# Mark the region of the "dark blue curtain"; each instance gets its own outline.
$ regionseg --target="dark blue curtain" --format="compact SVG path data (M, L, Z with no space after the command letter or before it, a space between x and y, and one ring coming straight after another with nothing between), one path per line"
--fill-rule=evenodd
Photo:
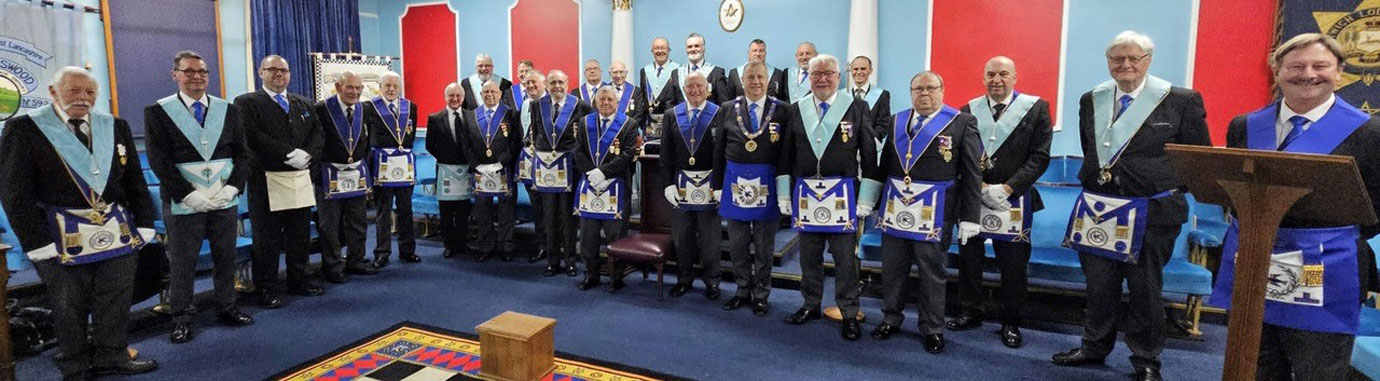
M289 91L314 99L313 75L309 53L314 52L335 53L346 52L349 47L346 42L353 40L354 50L358 51L360 40L358 0L251 0L251 11L255 72L258 64L265 56L275 54L284 57L289 63L292 73ZM256 90L263 85L256 75Z

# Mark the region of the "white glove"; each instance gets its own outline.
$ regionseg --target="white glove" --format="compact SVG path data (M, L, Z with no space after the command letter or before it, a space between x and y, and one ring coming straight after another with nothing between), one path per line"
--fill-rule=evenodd
M977 236L980 232L980 226L976 223L963 221L959 223L958 228L959 245L964 245L968 239Z
M476 167L476 170L481 173L488 175L493 175L499 172L503 168L502 164L498 163L492 163L490 164L483 164Z
M982 195L981 200L984 205L991 209L1001 210L1005 210L1011 207L1009 200L1010 195L1002 184L989 185L982 189Z
M593 185L603 183L606 179L604 173L600 169L596 168L586 172L587 180L589 184Z
M216 204L214 203L199 191L194 191L190 193L181 201L183 205L198 213L204 213L215 209Z
M225 185L211 198L211 202L216 205L216 210L224 209L224 208L229 207L235 196L238 195L239 191L235 186Z
M857 207L857 214L856 212L858 218L864 218L869 216L873 211L873 205L871 204L859 203Z
M663 192L666 199L674 209L679 207L679 201L677 198L678 193L676 187L673 185L664 188Z
M714 190L712 193L713 199L712 197L713 202L718 203L719 201L720 203L722 190Z
M55 244L48 244L47 246L31 251L24 253L30 262L37 262L58 257L59 254L56 248Z
M782 215L788 216L792 214L790 201L785 200L778 200L778 206Z
M306 169L310 162L311 155L300 149L295 149L286 155L285 164L298 169Z
M155 229L149 228L137 228L138 233L145 244L149 243L153 241L156 235Z

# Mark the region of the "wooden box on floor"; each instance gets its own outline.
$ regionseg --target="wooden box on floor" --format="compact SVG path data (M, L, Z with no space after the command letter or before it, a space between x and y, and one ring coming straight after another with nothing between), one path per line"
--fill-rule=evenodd
M556 320L548 318L507 311L477 326L481 344L481 377L496 380L538 380L555 370L554 358L553 333Z

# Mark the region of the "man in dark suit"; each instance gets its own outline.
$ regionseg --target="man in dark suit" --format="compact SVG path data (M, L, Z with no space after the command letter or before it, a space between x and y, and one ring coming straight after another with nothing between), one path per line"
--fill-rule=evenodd
M783 215L791 216L792 225L799 233L802 275L801 288L804 304L798 311L786 318L787 324L798 325L819 318L825 278L823 256L827 246L835 265L835 299L843 318L841 333L846 340L856 340L862 335L858 319L858 260L856 256L857 232L862 220L872 212L880 184L880 174L876 165L875 141L872 135L870 113L864 102L838 90L840 67L837 59L829 55L819 55L809 62L812 97L790 107L777 166L782 172L776 176L778 208Z
M1361 308L1356 296L1364 298L1375 267L1374 255L1366 241L1377 233L1377 226L1339 226L1314 220L1285 216L1277 235L1266 298L1257 369L1257 379L1347 379L1351 373L1350 361ZM1262 109L1233 118L1228 128L1227 147L1263 150L1349 156L1355 159L1371 201L1370 207L1380 213L1380 150L1380 117L1369 115L1333 94L1341 74L1344 51L1335 39L1319 33L1300 34L1280 45L1270 57L1271 67L1283 98ZM1231 305L1238 232L1234 225L1227 235L1219 276L1210 303L1227 309ZM1318 245L1325 248L1316 259L1291 253ZM1287 270L1306 278L1316 275L1320 283L1290 282ZM1318 268L1317 273L1310 274L1310 268Z
M777 189L774 179L777 173L785 169L774 168L781 145L780 136L788 115L787 103L766 95L767 79L766 65L761 62L749 62L743 70L744 96L721 105L722 112L727 113L721 121L718 137L715 141L713 183L727 198L719 197L719 214L727 223L730 256L732 261L737 289L735 296L724 304L724 310L734 310L749 304L755 316L767 315L776 234L780 217L770 204L782 190Z
M678 276L677 283L670 291L672 297L682 296L691 289L695 276L695 262L699 263L701 270L699 274L705 286L705 296L712 301L720 297L719 287L721 254L720 245L722 235L719 217L716 211L720 184L713 184L714 147L718 138L719 115L723 114L717 104L707 102L708 84L702 73L692 71L688 76L685 91L687 101L667 110L663 118L663 136L659 162L663 177L669 182L662 192L673 208L671 228L677 259Z
M1053 355L1054 364L1067 366L1102 363L1116 342L1119 306L1123 280L1128 285L1130 296L1126 337L1137 379L1159 380L1159 356L1165 335L1162 289L1163 267L1171 257L1176 237L1187 218L1187 205L1182 190L1183 184L1174 173L1163 148L1166 143L1210 145L1201 95L1190 89L1171 86L1167 81L1146 74L1153 58L1153 42L1143 34L1127 30L1116 37L1105 52L1112 79L1080 97L1079 126L1085 161L1078 175L1085 191L1079 201L1091 196L1128 205L1146 203L1145 218L1125 222L1123 227L1136 232L1136 225L1144 226L1144 234L1138 252L1133 240L1122 248L1115 239L1080 239L1099 235L1091 230L1106 226L1088 223L1075 224L1067 238L1079 255L1083 271L1087 278L1087 305L1085 315L1085 331L1081 347Z
M125 121L92 109L99 89L95 77L77 66L58 69L48 86L53 103L7 121L0 137L0 201L29 260L33 263L45 288L61 355L53 357L65 380L87 380L103 374L136 374L154 370L158 364L153 360L133 360L127 351L128 317L138 250L154 236L155 212L129 126ZM55 239L55 234L72 239Z
M577 99L587 104L592 104L594 93L602 86L609 83L603 81L601 65L598 60L590 59L585 62L583 66L583 75L584 81L578 86L573 87L569 89L569 94L573 96Z
M474 159L475 168L476 198L474 205L474 217L478 230L475 235L478 241L475 246L480 253L479 261L487 261L499 250L504 261L511 261L515 245L512 233L517 196L514 179L516 164L523 143L522 136L518 130L520 123L518 111L499 102L502 94L497 83L491 80L483 85L481 97L485 104L475 111L477 122L472 129L467 130L469 144L466 150Z
M729 71L727 79L729 86L721 96L726 101L745 95L744 83L742 78L747 63ZM786 95L785 71L767 65L768 81L767 95L779 99L784 99ZM748 62L761 62L766 65L766 43L760 39L754 39L749 43Z
M782 99L788 103L794 103L802 97L810 93L811 85L809 78L809 71L808 64L811 59L818 55L815 45L812 42L806 41L798 44L795 55L797 66L787 69L785 77L786 81L786 98Z
M510 108L518 109L531 98L524 88L523 84L529 73L536 71L531 60L519 60L517 67L517 72L514 76L511 88L512 101L509 105Z
M378 270L373 264L365 259L367 195L372 186L372 178L367 163L370 152L370 130L381 130L387 127L376 126L381 120L374 108L359 103L363 88L362 77L346 70L340 74L335 83L336 95L315 104L316 114L321 115L319 132L323 135L324 145L313 178L317 183L318 225L321 241L323 271L330 281L345 278L345 274L364 275L376 274ZM340 254L343 245L347 251L343 262Z
M540 126L540 122L533 119L533 109L539 109L539 101L546 94L545 83L545 75L533 69L523 79L522 87L528 96L519 109L520 134L523 142L522 152L518 160L516 177L523 183L529 198L535 236L533 240L534 245L538 248L538 252L528 258L528 262L537 262L546 260L550 254L550 248L545 238L546 226L543 209L532 179L535 150L533 145L534 129Z
M866 56L857 56L849 63L849 76L850 80L847 89L855 98L864 100L872 114L873 127L873 136L877 138L879 146L887 141L883 140L892 133L892 116L890 104L890 92L870 83L873 67L872 60Z
M512 90L513 83L507 79L493 73L494 67L491 56L482 53L476 56L475 63L476 73L462 80L460 84L465 90L465 99L463 105L466 110L473 110L482 103L476 98L481 91L482 84L490 80L497 80L503 93L502 103L506 104L510 107L516 107Z
M943 335L946 278L944 273L947 251L956 224L958 242L963 245L978 234L979 162L981 148L974 117L943 104L944 89L942 77L929 71L916 74L910 82L912 108L895 114L895 127L882 151L880 168L886 177L880 215L882 236L884 300L884 320L872 333L873 339L884 340L900 330L905 304L904 293L912 266L918 267L920 330L925 339L924 347L928 353L941 353L946 345Z
M647 100L643 97L638 97L636 93L636 88L631 83L627 82L629 72L625 63L618 60L613 60L609 67L609 73L612 80L608 85L614 88L617 101L617 112L628 115L635 122L643 120L642 114L647 112ZM638 128L643 128L640 124Z
M203 240L208 240L213 264L214 296L219 320L225 325L240 326L253 324L253 319L237 309L234 282L240 189L248 176L250 155L239 109L222 99L207 95L206 88L210 75L204 60L194 51L182 51L175 56L172 74L179 91L144 109L149 166L160 180L163 213L167 228L166 242L170 268L169 299L174 325L169 339L174 343L185 343L193 338L191 306L196 267Z
M259 306L277 309L282 303L279 297L278 271L279 253L286 251L287 289L302 295L320 295L324 291L307 278L310 232L311 208L315 203L309 166L313 158L320 155L323 142L312 103L303 97L286 92L291 73L287 61L280 56L270 55L262 60L259 71L264 86L261 90L238 96L233 103L242 111L242 121L246 129L252 158L249 179L249 205L252 228L252 278L257 294Z
M994 221L979 236L961 247L959 262L960 303L963 307L962 315L946 324L949 329L959 331L980 327L983 320L982 274L985 257L984 242L990 237L1000 272L1001 329L1002 343L1008 347L1018 348L1022 342L1019 326L1027 288L1027 266L1031 251L1031 221L1033 214L1044 208L1039 193L1031 186L1048 167L1052 133L1048 102L1036 96L1014 91L1017 77L1014 61L999 55L989 60L984 66L984 77L987 93L968 102L961 110L976 117L982 151L982 221ZM1020 220L1011 221L1012 211L1019 213Z
M581 174L582 180L577 187L578 202L576 212L580 218L580 252L585 265L585 277L578 287L582 292L601 285L600 274L602 267L599 247L620 237L631 214L629 192L637 148L638 129L633 119L617 112L618 98L613 88L607 85L597 89L594 97L599 110L578 119L574 127L581 132L574 153L575 171ZM623 286L621 269L611 270L613 280L609 291L615 291Z
M657 37L653 39L651 51L654 61L640 69L637 93L638 98L646 101L646 112L641 115L640 125L650 129L661 124L659 120L668 106L660 101L664 97L670 97L678 81L675 75L680 65L670 60L670 51L669 42L663 37ZM660 137L659 131L653 131L648 134L649 138Z
M579 140L584 135L577 126L577 120L590 113L590 106L567 93L568 76L560 70L553 70L546 77L547 94L532 108L530 118L535 121L532 126L532 140L535 153L534 164L534 187L538 192L534 197L540 202L546 228L544 232L549 251L548 265L542 273L548 277L563 272L572 277L578 274L575 264L576 219L573 213L575 185L574 161Z
M373 192L375 203L376 239L374 251L374 267L381 269L388 265L392 248L395 202L396 206L396 225L399 257L404 262L413 263L420 262L421 258L415 253L416 247L412 208L412 200L415 184L415 154L413 150L418 112L414 103L401 97L401 77L397 72L388 71L379 78L380 95L368 102L380 120L365 124L369 127L370 144L373 148L371 170L377 179Z
M674 86L669 93L665 93L658 101L664 107L672 107L685 101L684 89L689 71L699 72L705 76L709 85L709 100L717 105L732 98L724 68L712 64L705 61L705 40L703 36L697 33L691 33L686 40L686 53L688 61L676 70Z
M468 236L469 222L472 206L473 186L469 168L473 162L469 150L468 131L477 124L473 111L462 108L466 90L457 83L450 83L443 92L448 107L429 116L426 149L436 158L437 166L435 192L439 208L444 246L443 257L448 258L469 253L465 241Z

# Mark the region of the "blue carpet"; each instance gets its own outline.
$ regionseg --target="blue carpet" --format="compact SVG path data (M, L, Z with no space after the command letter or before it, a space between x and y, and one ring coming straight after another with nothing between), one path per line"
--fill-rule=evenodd
M439 242L419 241L420 264L394 263L375 276L354 276L349 284L328 286L328 293L319 297L287 297L287 305L275 311L244 307L258 322L251 327L231 328L216 325L211 313L200 314L193 343L174 345L166 341L170 323L133 333L131 341L143 358L159 360L161 369L151 374L117 379L144 380L198 379L211 380L242 380L263 378L406 320L466 332L495 315L510 310L558 319L554 342L560 351L697 379L1031 379L1087 380L1121 378L1130 373L1129 351L1119 343L1104 367L1064 368L1049 364L1051 354L1079 345L1082 327L1034 321L1023 328L1025 347L1013 351L999 344L995 323L973 331L947 333L947 351L939 356L925 353L916 330L913 305L901 333L882 343L866 337L856 343L841 340L836 324L818 321L797 327L785 325L781 320L801 304L800 294L793 290L773 289L770 315L757 318L745 309L726 313L719 308L723 301L707 301L697 290L683 297L656 301L654 278L645 282L635 275L628 278L629 287L614 296L601 290L576 291L577 277L541 277L541 264L491 262L478 264L467 258L441 259ZM1205 341L1168 340L1162 356L1165 377L1172 379L1216 378L1221 372L1226 327L1205 325ZM18 380L58 379L51 350L39 356L22 359L17 365ZM862 299L863 311L868 314L865 335L880 321L880 299ZM731 295L735 286L724 283L724 295ZM210 287L206 279L200 280L198 290Z

